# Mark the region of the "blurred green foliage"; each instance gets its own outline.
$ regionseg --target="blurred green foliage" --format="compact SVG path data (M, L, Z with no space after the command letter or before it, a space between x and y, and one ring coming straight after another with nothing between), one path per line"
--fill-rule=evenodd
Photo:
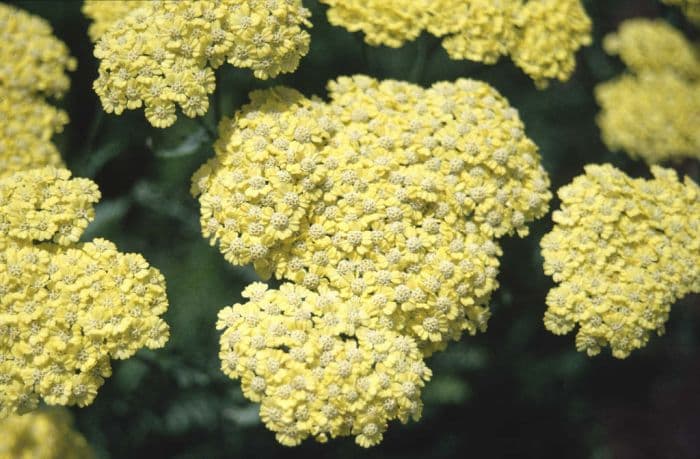
M189 177L213 152L206 130L216 127L215 113L230 115L247 100L249 90L283 83L309 94L325 95L325 82L342 74L365 73L378 77L410 80L424 85L465 76L486 81L501 91L520 112L530 136L539 146L555 190L582 172L583 164L610 162L634 176L648 175L647 167L620 154L609 153L601 142L594 118L597 112L592 88L622 71L621 63L603 53L600 40L626 18L637 16L664 17L697 40L697 33L677 11L652 0L589 0L584 3L594 22L594 45L579 53L577 72L569 82L541 91L507 59L495 66L450 60L432 37L426 35L398 50L365 47L359 35L328 25L324 8L315 1L304 1L313 12L312 48L296 73L270 81L255 80L248 72L223 65L217 72L217 90L203 124L183 117L165 131L150 127L139 110L119 117L103 113L91 86L97 66L79 1L11 1L51 22L58 37L65 41L80 63L64 105L72 120L57 142L74 175L94 178L104 194L86 238L100 236L115 241L122 251L139 251L167 277L171 307L166 316L173 334L165 349L139 353L135 358L114 364L114 376L108 380L92 406L74 410L78 425L102 457L199 458L267 457L408 458L488 457L647 458L700 458L700 357L698 296L688 297L674 306L665 336L653 339L648 346L623 362L604 355L591 359L574 351L573 336L557 337L545 331L542 322L545 295L552 283L542 272L538 241L551 225L549 216L537 223L528 239L505 239L499 290L494 296L488 333L466 338L428 360L435 376L424 393L425 409L421 422L391 426L382 445L363 451L348 438L321 445L308 441L298 448L282 448L259 422L256 405L245 401L237 384L219 372L218 335L214 327L218 310L240 300L240 290L257 276L249 268L232 267L200 235L196 202L189 194ZM431 50L425 63L416 62L421 48Z

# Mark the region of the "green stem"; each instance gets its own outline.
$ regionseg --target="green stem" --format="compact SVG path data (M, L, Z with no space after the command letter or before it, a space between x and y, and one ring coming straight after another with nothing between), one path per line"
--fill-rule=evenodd
M83 148L84 153L90 154L100 130L102 123L104 119L104 112L100 104L98 106L95 117L92 122L85 142Z
M361 33L353 34L357 42L360 49L360 55L361 53L363 72L366 74L372 74L369 53L368 46L365 42Z
M676 170L679 175L681 180L683 180L683 176L687 176L691 179L695 181L696 183L700 183L700 163L698 160L691 158L687 158L677 165Z
M132 190L131 195L133 201L146 209L163 216L181 222L179 229L191 234L200 234L198 218L193 215L193 209L185 204L179 199L173 199L169 196L153 182L143 180L136 183Z
M212 140L213 141L217 138L217 134L215 130L205 121L204 117L194 117L195 121L204 129L211 141Z
M413 63L409 76L411 82L421 85L425 82L425 72L437 49L440 47L441 41L438 37L426 34L419 37L416 41L416 59Z
M416 57L409 75L409 80L412 82L420 85L424 78L424 74L429 52L428 43L425 37L419 37L416 42L417 46Z
M363 40L361 43L361 50L366 71L367 75L372 73L372 66L370 58L369 47Z
M213 93L212 98L212 103L211 101L213 115L214 119L214 124L217 126L221 118L221 96L220 85L217 85Z

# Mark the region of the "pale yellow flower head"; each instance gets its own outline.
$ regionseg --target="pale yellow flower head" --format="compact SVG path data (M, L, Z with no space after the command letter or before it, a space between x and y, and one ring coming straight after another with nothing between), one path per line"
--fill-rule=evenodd
M328 18L332 24L343 27L352 32L362 31L366 42L372 46L384 45L398 48L408 41L415 40L424 30L443 39L442 45L452 59L467 59L493 64L503 56L510 55L515 63L534 80L539 87L544 87L553 79L564 81L570 77L575 67L575 54L580 47L591 44L591 21L579 0L360 0L320 0L329 5Z
M83 4L82 11L92 22L88 29L88 34L93 42L98 41L100 37L106 33L112 24L122 19L134 10L150 4L152 0L85 0Z
M379 443L389 420L415 418L419 412L420 388L429 375L421 360L466 333L484 331L489 317L488 302L497 285L499 247L496 240L506 234L527 235L527 223L545 214L550 196L548 178L539 161L537 147L526 137L518 114L490 85L470 80L438 83L429 89L391 80L381 82L365 76L342 77L328 84L330 102L306 98L294 90L280 88L252 93L251 102L231 119L222 120L215 156L193 176L193 194L200 196L202 233L234 264L252 263L260 275L288 281L278 290L266 290L261 283L250 287L250 302L223 311L218 327L226 330L221 342L224 372L242 380L245 394L255 401L262 400L262 418L284 444L296 444L310 435L323 442L329 436L352 435L364 447ZM265 343L272 329L256 319L244 327L241 322L260 315L271 303L283 309L269 314L293 316L305 308L308 359ZM253 370L248 360L237 360L256 346L275 348L275 356L285 362L279 381ZM253 391L248 384L255 379L258 388L288 384L295 373L327 383L305 387L292 407L281 400L282 393ZM326 364L350 346L357 354L339 374ZM325 391L331 384L344 390L332 416L319 414L338 393ZM385 376L369 369L385 359L410 370L386 370ZM393 355L371 348L393 342L413 351ZM298 420L286 410L300 409L314 415ZM368 387L360 397L342 384L356 388L359 381ZM236 342L239 332L249 334L254 341ZM274 416L266 418L267 407L275 407ZM319 345L329 352L322 360ZM290 332L281 326L279 333L284 337Z
M24 91L0 87L0 179L16 172L44 166L52 166L59 167L63 165L59 152L51 140L56 133L61 132L68 119L65 112L54 107L46 102L42 96L29 94Z
M638 74L648 72L657 73L672 72L685 79L692 80L700 78L700 57L695 46L687 40L682 33L663 20L659 19L655 20L637 18L625 21L621 24L617 32L607 35L604 39L604 50L611 55L618 55L631 72Z
M66 45L53 36L51 26L43 19L11 6L0 4L0 96L5 89L19 89L31 93L39 92L51 96L61 96L69 88L69 79L65 72L76 68L76 60L70 56Z
M606 37L604 47L610 53L619 56L632 72L596 86L595 95L602 109L597 119L605 144L613 151L623 150L634 158L640 158L649 163L654 163L691 157L700 158L700 64L700 58L694 46L685 39L682 34L661 20L633 19L623 23L619 31Z
M32 413L21 415L13 415L6 419L0 419L0 459L90 459L94 458L94 452L81 433L75 430L70 413L65 408L45 408Z
M523 69L525 73L531 76L539 87L546 87L548 81L555 79L566 82L572 74L576 64L575 54L578 49L591 43L591 21L579 0L529 0L522 8L515 18L516 37L511 47L510 55L517 66Z
M0 180L0 205L2 209L0 216L0 245L5 241L13 241L24 244L31 244L35 242L52 242L65 246L76 242L94 216L93 204L100 200L100 193L95 183L88 179L77 178L71 179L69 170L46 167L17 173Z
M144 107L146 117L152 125L163 128L175 123L177 106L188 117L202 116L208 109L208 95L215 90L214 70L226 62L238 67L251 69L257 78L265 79L293 71L297 68L300 58L309 51L309 34L303 27L311 25L307 19L310 14L302 5L301 0L199 0L153 1L132 11L109 27L96 44L95 55L100 60L99 75L93 86L106 112L120 114L125 110Z
M253 283L244 290L243 296L250 301L220 311L217 328L225 330L221 338L222 370L231 377L241 380L244 396L260 404L261 419L283 445L295 446L310 435L323 443L330 437L353 435L361 446L370 446L380 442L390 420L398 418L405 422L410 418L419 419L422 407L420 396L421 390L431 373L414 341L388 328L379 326L376 319L363 312L357 300L343 301L336 292L323 288L313 291L291 283L282 284L279 289L270 289L263 283Z
M368 0L364 1L350 0L320 0L330 6L327 15L331 24L343 27L352 32L363 31L365 40L369 45L376 46L383 45L393 47L401 47L405 42L415 40L424 29L428 18L430 0Z
M70 179L69 171L48 167L14 174L0 180L0 249L0 404L0 418L34 409L40 399L50 405L87 405L93 402L99 388L111 373L110 358L126 359L142 347L161 348L168 338L168 327L159 316L168 308L163 276L146 262L141 255L119 253L111 242L100 239L87 243L76 243L94 214L92 206L100 197L96 185L87 179Z
M490 0L439 0L434 3L430 3L430 16L426 23L427 30L433 35L444 38L442 43L449 56L453 59L467 59L492 64L496 63L500 58L509 54L516 39L515 20L524 3L520 0L505 0L498 2Z
M59 167L63 165L58 151L51 141L54 134L61 132L68 119L66 113L48 104L45 100L46 96L61 97L69 87L69 80L66 72L75 69L76 61L69 54L66 45L53 36L51 26L44 20L11 6L0 4L0 179L17 171L26 170L36 167L53 166Z
M596 97L602 109L597 118L605 144L613 151L623 150L633 158L640 158L649 163L655 163L687 157L700 158L700 81L689 82L668 71L660 73L644 73L638 76L628 74L600 85L596 89Z
M547 329L556 334L567 334L577 326L576 348L592 356L597 354L608 345L616 358L625 358L634 350L645 346L653 332L662 334L672 304L686 294L700 291L700 187L687 177L682 184L673 170L652 166L653 180L633 179L610 165L590 165L585 167L586 173L560 189L561 209L553 213L554 229L541 240L544 270L558 285L549 292L544 322Z
M690 21L700 26L700 0L662 0L662 2L670 5L679 6L683 11Z

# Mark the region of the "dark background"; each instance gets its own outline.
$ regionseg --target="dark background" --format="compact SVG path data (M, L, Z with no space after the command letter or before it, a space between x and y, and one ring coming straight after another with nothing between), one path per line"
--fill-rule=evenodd
M48 20L79 62L69 94L61 102L72 120L56 141L74 174L95 179L104 195L86 238L105 237L117 243L121 250L140 252L166 275L171 309L166 314L173 336L163 350L141 352L127 361L114 362L114 371L91 406L73 410L78 426L101 456L117 458L351 457L384 458L452 457L687 458L700 458L700 359L698 295L687 297L674 306L665 336L652 338L648 346L625 360L613 359L607 350L595 359L575 352L573 335L557 337L543 329L546 292L553 284L542 272L538 241L551 225L550 215L535 224L528 239L504 239L500 289L494 294L489 332L454 343L428 361L435 374L424 393L425 409L420 423L392 424L381 445L365 451L347 437L321 445L309 440L297 448L282 447L257 419L258 405L244 400L237 382L227 379L219 370L216 314L221 308L239 301L242 287L257 277L249 268L232 267L200 236L196 201L188 193L189 177L213 152L200 124L181 115L176 125L162 131L150 126L139 109L118 117L104 114L91 87L98 66L86 33L88 22L80 12L81 2L15 1L17 5ZM679 12L654 0L589 0L584 2L594 22L594 44L579 53L577 71L570 81L538 92L531 81L507 59L495 66L449 60L435 38L424 34L420 39L432 51L424 68L413 65L420 47L415 41L398 50L364 46L360 36L328 25L324 7L313 1L304 1L313 12L312 46L297 72L271 81L254 80L248 71L225 65L217 71L217 92L210 98L219 113L230 115L247 100L249 90L283 83L309 94L325 95L325 82L343 74L364 73L381 78L408 79L424 85L465 76L489 82L507 97L526 122L528 135L538 144L555 190L582 172L584 164L611 162L633 176L648 176L647 166L605 148L594 120L598 108L593 97L593 86L622 72L622 64L602 52L600 40L624 19L637 16L664 17L696 40L698 35ZM214 108L203 121L214 126Z

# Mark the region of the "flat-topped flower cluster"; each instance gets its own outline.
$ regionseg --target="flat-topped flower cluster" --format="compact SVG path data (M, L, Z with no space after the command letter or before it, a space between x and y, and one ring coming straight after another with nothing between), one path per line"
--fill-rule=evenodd
M50 408L23 415L15 415L5 419L0 419L0 459L91 459L96 456L84 437L75 429L69 412L62 408Z
M88 28L88 33L90 38L93 42L97 42L109 29L113 24L121 20L134 10L144 7L151 3L151 0L84 0L82 10L83 14L93 21Z
M331 23L345 28L353 32L362 31L366 42L371 45L402 46L405 42L415 40L424 30L443 39L442 45L452 59L468 59L492 64L507 55L542 88L552 79L567 80L575 69L575 53L581 47L591 43L591 22L579 0L334 0L320 0L330 6L328 16Z
M63 165L58 151L51 141L52 136L62 130L68 119L66 113L46 103L45 97L61 97L69 87L69 79L66 72L75 69L76 61L69 54L67 46L53 36L51 27L45 20L8 5L0 4L0 178L21 170L37 167Z
M10 89L0 86L0 178L5 177L19 171L47 166L62 167L63 162L57 149L51 140L54 135L62 131L68 120L67 113L51 105L41 96L28 94L27 92Z
M34 92L56 97L63 96L70 84L66 71L75 69L76 61L70 55L66 45L53 36L51 26L43 19L11 6L0 4L0 88L14 89L27 92Z
M96 20L92 33L93 39L98 39L94 54L100 61L99 74L94 87L106 112L120 114L125 110L145 107L146 118L154 126L164 128L175 123L177 106L188 117L202 116L209 107L208 95L216 89L214 70L226 62L238 67L251 69L257 78L265 79L296 70L301 57L308 52L310 36L303 27L311 25L307 19L310 14L302 5L301 0L184 0L168 1L130 2L128 7L121 2L87 1L83 11ZM118 12L127 14L117 19Z
M121 254L111 242L99 239L86 243L77 242L94 215L93 204L100 198L97 186L88 179L71 179L68 170L47 167L15 173L0 180L0 418L34 409L41 399L51 405L88 405L93 401L99 388L111 373L110 358L126 359L143 347L160 348L168 339L168 327L159 316L167 309L164 278L138 254Z
M653 180L633 179L610 165L588 165L584 174L558 191L563 206L552 215L556 226L541 241L545 272L559 285L551 290L547 297L548 310L545 315L545 327L556 334L567 334L577 326L576 349L595 355L608 345L614 357L625 358L634 350L644 346L652 333L662 334L672 303L691 292L700 292L700 187L687 177L682 184L673 170L652 166Z
M686 40L681 33L662 20L634 19L623 22L618 32L607 36L603 44L608 54L619 55L630 71L615 79L601 84L596 89L596 97L602 109L598 117L604 143L612 150L623 150L634 158L638 157L649 163L677 160L688 157L700 158L700 64L700 58L694 45Z
M662 0L662 2L670 5L679 6L682 10L689 20L697 25L700 24L700 0Z
M245 395L261 404L261 418L283 444L295 445L310 435L318 440L352 434L363 447L377 444L391 419L417 418L421 412L420 390L431 373L422 360L466 332L472 334L487 329L489 295L496 289L500 250L496 240L505 234L527 235L527 223L545 214L550 197L548 177L541 166L536 145L526 137L516 111L490 85L470 80L436 84L428 90L406 83L359 76L339 78L329 84L330 102L307 98L292 89L279 88L251 93L251 102L231 119L222 120L215 156L193 176L193 192L200 199L202 231L234 265L252 263L260 275L285 281L277 290L255 282L243 292L249 302L224 309L220 314L222 370L241 381Z

